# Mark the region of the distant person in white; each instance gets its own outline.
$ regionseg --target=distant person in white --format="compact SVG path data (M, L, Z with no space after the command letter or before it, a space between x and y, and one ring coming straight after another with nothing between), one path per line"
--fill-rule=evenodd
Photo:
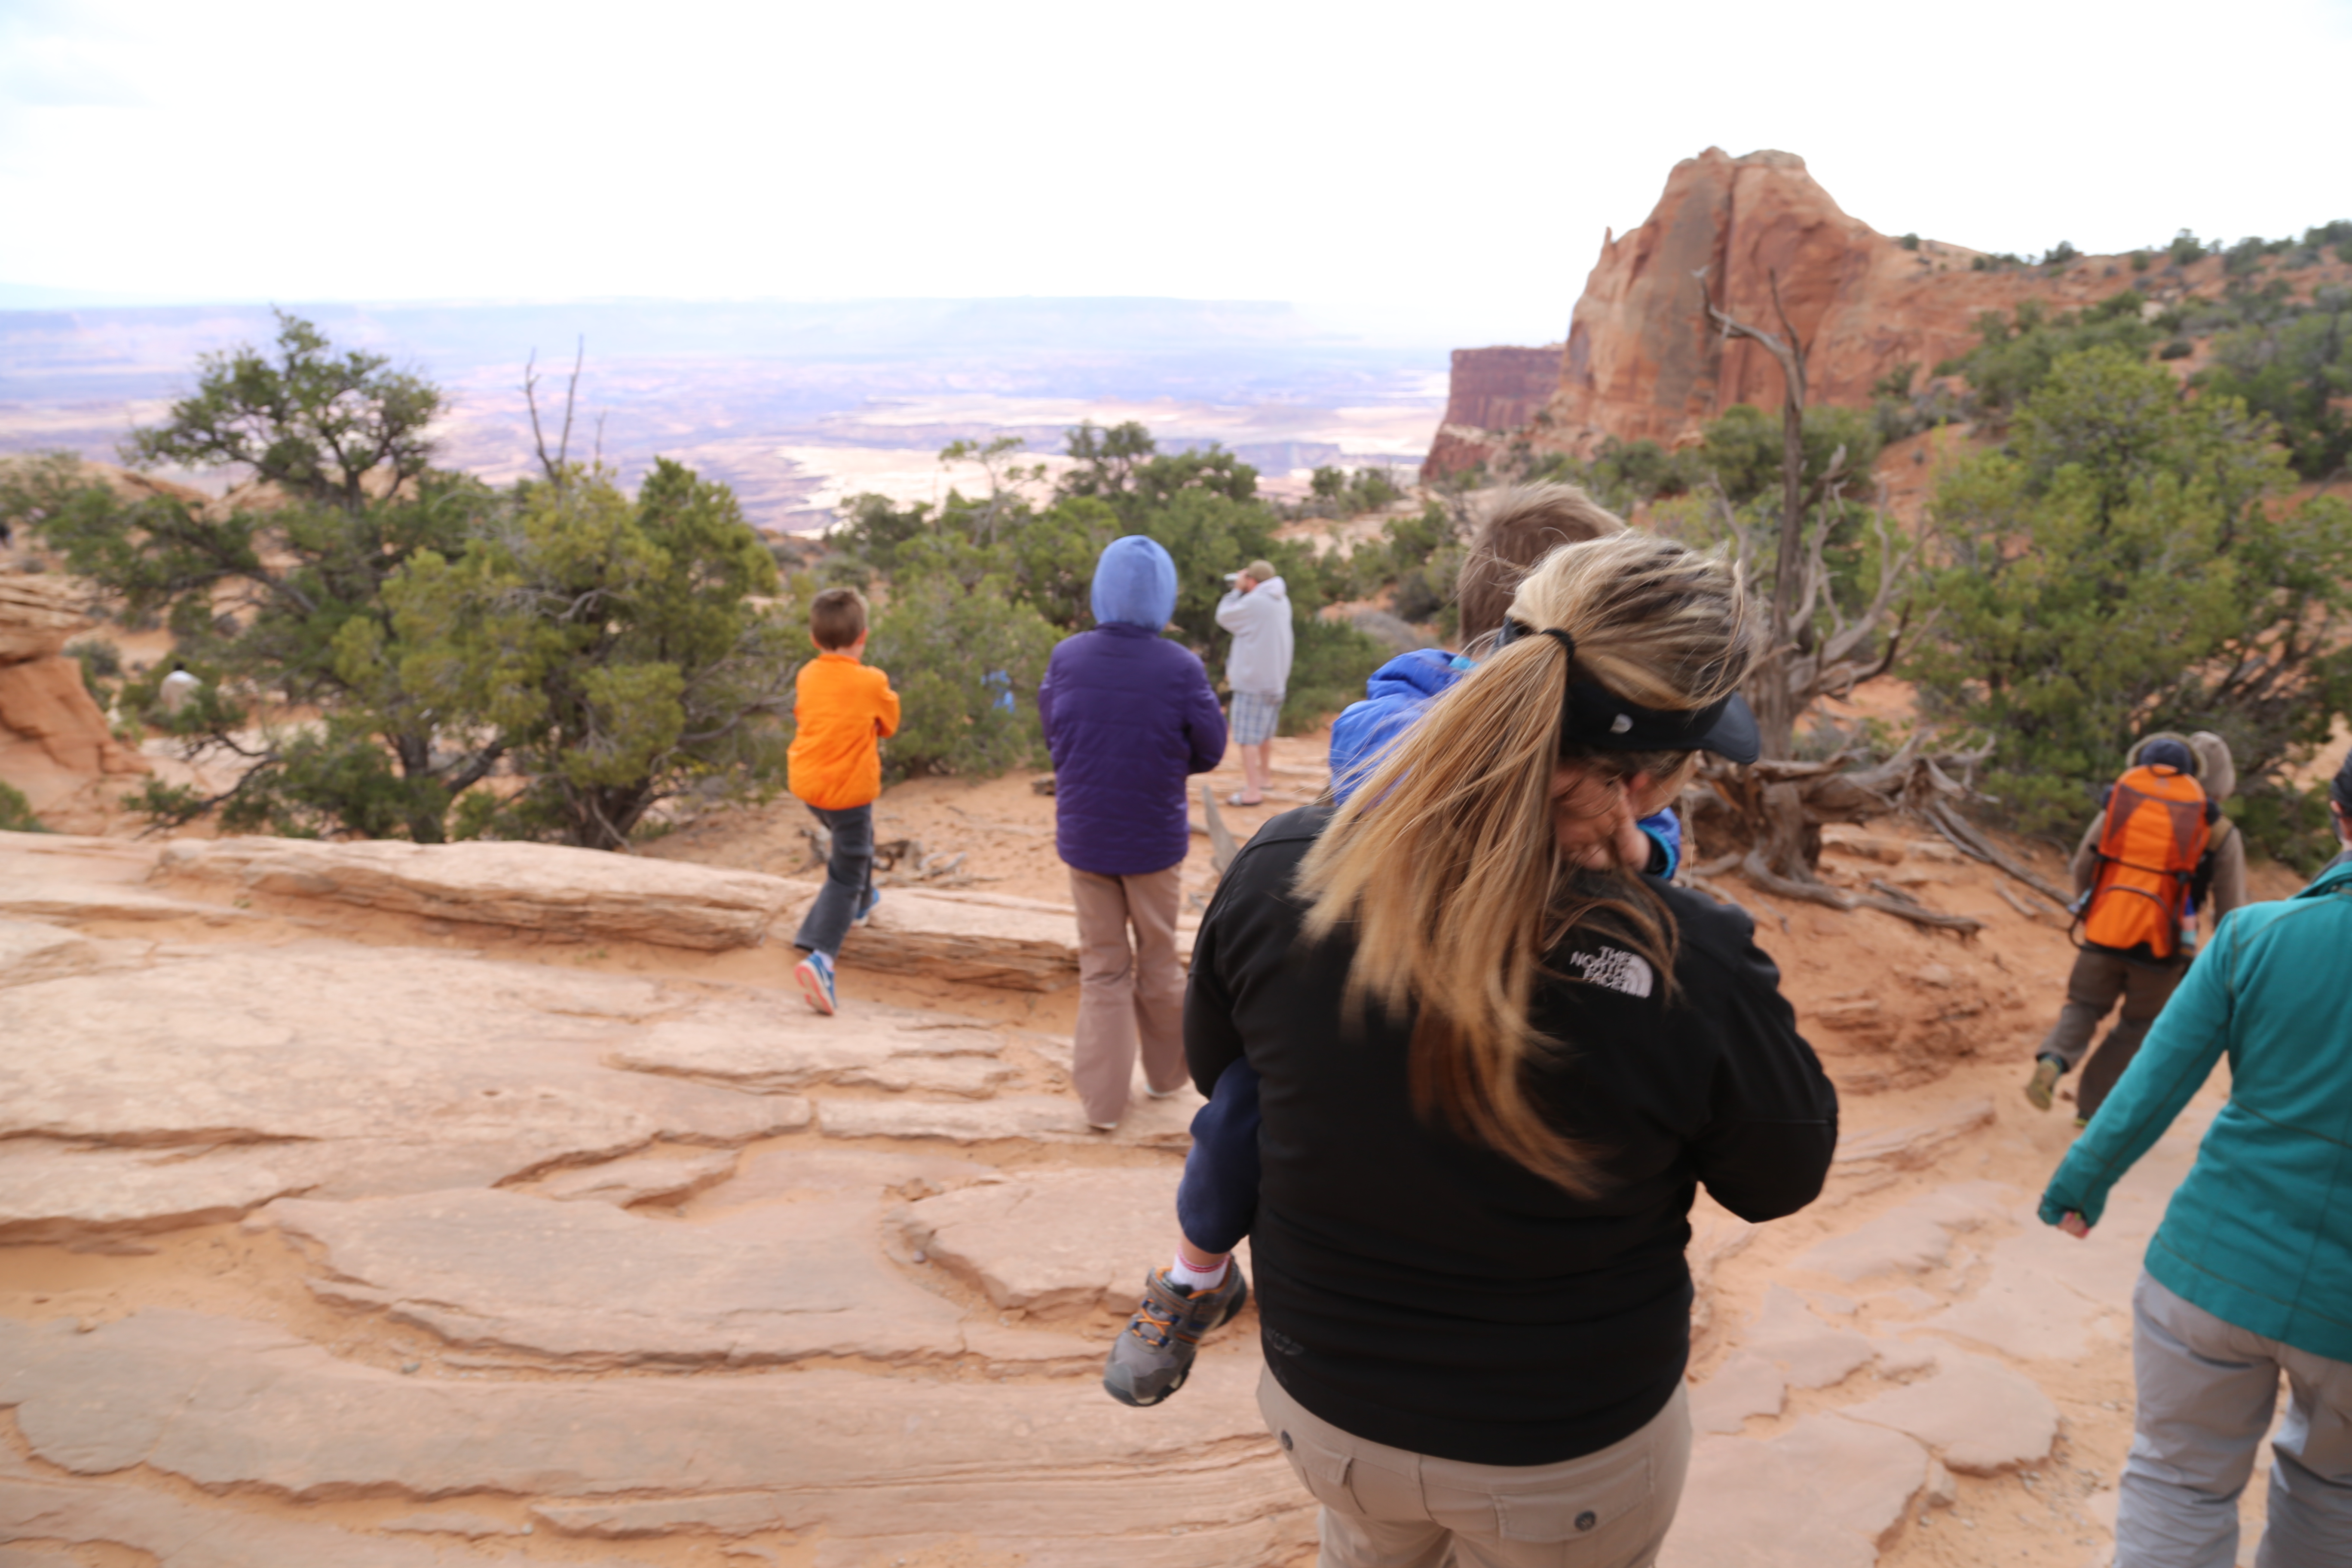
M1227 578L1232 584L1216 609L1217 624L1234 636L1224 671L1233 698L1229 731L1242 755L1244 788L1228 797L1229 805L1259 805L1270 779L1270 742L1275 733L1294 656L1294 633L1285 582L1269 563L1260 558Z

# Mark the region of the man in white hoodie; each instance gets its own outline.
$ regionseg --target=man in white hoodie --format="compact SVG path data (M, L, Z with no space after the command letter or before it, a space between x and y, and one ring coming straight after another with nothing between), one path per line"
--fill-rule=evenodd
M1245 787L1229 797L1229 805L1261 805L1270 776L1270 745L1279 715L1294 654L1294 635L1286 584L1269 563L1260 558L1235 574L1215 613L1219 626L1234 635L1224 673L1233 696L1230 732L1241 753Z

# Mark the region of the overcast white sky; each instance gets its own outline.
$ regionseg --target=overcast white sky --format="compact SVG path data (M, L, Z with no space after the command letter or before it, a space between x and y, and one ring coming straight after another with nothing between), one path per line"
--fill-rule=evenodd
M1710 145L1796 151L1847 210L1880 228L2031 254L2064 238L2093 251L2199 234L2276 236L2351 213L2352 0L1939 5L1442 3L865 4L422 0L390 5L227 0L0 0L0 282L170 300L1129 295L1293 300L1455 343L1559 337L1602 236L1643 220L1674 162Z

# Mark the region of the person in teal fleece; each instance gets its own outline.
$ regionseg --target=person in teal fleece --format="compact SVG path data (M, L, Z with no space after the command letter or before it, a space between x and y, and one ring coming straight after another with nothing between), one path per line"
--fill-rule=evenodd
M2150 1030L2139 1052L2053 1176L2039 1208L2043 1221L2085 1237L2101 1217L2111 1186L2162 1136L2227 1052L2231 1089L2148 1247L2135 1296L2136 1435L2121 1481L2116 1568L2223 1568L2237 1562L2238 1503L2286 1374L2291 1405L2275 1439L2260 1568L2352 1564L2352 1014L2345 984L2352 970L2352 852L2347 852L2292 900L2245 906L2225 918ZM2339 843L2352 847L2352 756L2331 784L2331 816Z

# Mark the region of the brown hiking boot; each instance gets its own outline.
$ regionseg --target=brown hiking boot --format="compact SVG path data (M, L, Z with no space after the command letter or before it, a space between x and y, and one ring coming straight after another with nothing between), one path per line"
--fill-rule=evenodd
M2059 1058L2049 1057L2038 1058L2035 1069L2024 1089L2025 1098L2038 1110L2046 1112L2052 1109L2056 1084L2064 1069L2064 1064Z

